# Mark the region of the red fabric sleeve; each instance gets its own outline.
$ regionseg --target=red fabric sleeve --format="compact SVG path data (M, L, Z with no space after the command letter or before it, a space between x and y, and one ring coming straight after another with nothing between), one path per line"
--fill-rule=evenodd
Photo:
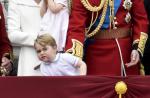
M0 3L0 38L1 36L0 41L0 60L1 58L2 57L4 53L9 53L10 52L12 48L9 40L7 34L5 26L5 20L3 12L2 6Z
M84 42L85 36L85 23L88 16L87 13L88 12L81 3L81 1L79 0L73 0L71 13L69 23L67 38L66 45L66 50L72 47L72 41L70 40L75 39L81 42L82 43Z
M141 32L148 33L148 20L146 12L144 6L143 0L133 0L131 1L133 2L131 11L133 26L132 24L133 28L133 40L139 39L140 37Z

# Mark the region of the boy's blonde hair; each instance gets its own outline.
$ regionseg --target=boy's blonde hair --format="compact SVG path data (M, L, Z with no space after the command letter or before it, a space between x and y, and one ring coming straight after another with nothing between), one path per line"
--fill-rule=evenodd
M41 34L43 35L38 35L35 41L34 46L36 42L37 43L44 47L47 45L49 45L53 47L56 47L57 46L56 43L55 39L49 34Z

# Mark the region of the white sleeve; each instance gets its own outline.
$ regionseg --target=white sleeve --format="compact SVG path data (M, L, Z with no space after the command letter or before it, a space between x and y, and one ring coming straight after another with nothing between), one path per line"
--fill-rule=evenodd
M7 22L8 26L8 36L10 40L13 45L20 46L20 45L23 46L23 45L28 46L33 46L34 42L34 40L36 37L37 36L36 33L30 33L22 32L21 29L21 20L20 22L21 17L19 11L19 7L18 9L17 2L15 0L11 0L9 1L8 10Z
M75 56L71 55L73 54L65 53L65 57L64 55L66 61L70 64L74 66L76 66L79 60L79 58Z

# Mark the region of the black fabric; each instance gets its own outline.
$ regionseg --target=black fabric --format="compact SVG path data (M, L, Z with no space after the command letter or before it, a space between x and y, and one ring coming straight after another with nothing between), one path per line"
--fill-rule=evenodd
M150 55L150 26L149 24L149 29L148 36L149 34L148 39L146 43L143 57L142 62L145 68L145 71L146 75L150 75L150 59L149 61ZM145 9L146 9L149 21L150 21L150 0L144 0Z
M150 0L144 0L145 9L146 9L148 15L149 21L150 19Z
M150 56L150 38L147 39L149 40L147 40L145 48L143 57L142 62L144 66L145 72L146 75L150 75L150 58L149 60Z

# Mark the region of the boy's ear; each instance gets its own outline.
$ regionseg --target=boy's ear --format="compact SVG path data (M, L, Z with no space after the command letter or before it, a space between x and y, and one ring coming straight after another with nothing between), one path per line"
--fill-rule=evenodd
M57 48L56 44L55 46L53 46L54 49L58 49Z

